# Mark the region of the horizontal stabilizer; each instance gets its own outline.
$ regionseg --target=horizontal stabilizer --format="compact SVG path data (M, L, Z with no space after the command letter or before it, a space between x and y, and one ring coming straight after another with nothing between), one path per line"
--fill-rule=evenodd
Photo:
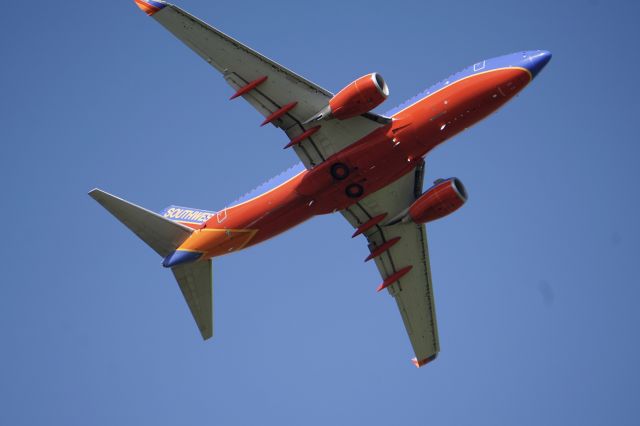
M212 271L211 260L207 260L183 265L175 266L172 270L202 336L205 340L210 338L213 334L212 305Z
M164 258L174 251L189 237L193 230L185 226L165 218L157 214L98 189L94 189L88 193L93 198L155 251Z

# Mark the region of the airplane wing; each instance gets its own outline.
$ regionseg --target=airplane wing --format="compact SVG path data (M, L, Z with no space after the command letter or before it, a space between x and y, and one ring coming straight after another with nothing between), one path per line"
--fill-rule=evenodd
M263 124L271 123L280 128L294 141L298 138L305 137L302 141L292 147L308 169L312 167L388 122L389 119L370 113L343 121L337 120L324 121L319 129L314 129L315 124L304 125L303 122L324 108L333 95L329 92L230 37L176 6L162 1L134 0L139 7L161 24L223 75L226 82L236 90L234 97L241 96L265 117Z
M439 350L439 343L425 225L418 225L410 223L382 226L383 220L378 224L363 232L367 239L371 253L375 256L376 250L382 251L374 260L383 279L394 281L394 276L400 278L386 287L390 295L395 298L416 357L412 362L419 367L435 359ZM386 219L390 219L407 207L421 195L424 172L424 164L392 184L370 195L341 213L355 228L359 228L384 214Z

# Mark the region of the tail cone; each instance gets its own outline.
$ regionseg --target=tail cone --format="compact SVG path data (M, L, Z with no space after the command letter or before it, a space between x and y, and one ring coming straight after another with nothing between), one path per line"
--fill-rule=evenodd
M181 250L177 250L165 257L163 261L163 266L167 268L171 268L175 266L184 264L194 262L200 258L203 253L197 252L187 251Z

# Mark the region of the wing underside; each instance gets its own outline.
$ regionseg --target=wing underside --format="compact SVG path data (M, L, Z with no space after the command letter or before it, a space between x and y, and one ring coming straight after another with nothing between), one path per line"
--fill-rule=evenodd
M364 232L371 252L391 241L398 240L392 246L374 259L377 267L383 279L390 277L408 267L412 268L396 282L387 287L388 293L394 297L398 307L416 357L414 363L420 366L434 359L439 351L439 342L427 241L426 229L424 225L406 223L389 226L378 225ZM421 165L413 172L406 175L387 187L367 197L343 212L344 217L356 228L375 217L386 213L389 219L411 204L421 194L424 169Z
M153 18L223 75L225 80L236 92L248 86L253 82L262 82L251 90L240 95L248 102L265 118L271 117L284 109L290 108L271 123L284 131L291 140L313 128L316 124L304 125L303 122L326 106L333 95L328 91L257 52L176 6L162 2L154 2L163 6L151 14ZM295 151L307 168L312 167L386 123L386 118L372 114L366 114L343 121L333 120L323 122L320 129L293 147Z

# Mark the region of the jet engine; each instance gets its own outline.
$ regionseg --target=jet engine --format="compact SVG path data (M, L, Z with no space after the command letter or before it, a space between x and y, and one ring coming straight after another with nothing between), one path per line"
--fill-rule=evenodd
M466 202L468 198L466 190L461 181L455 177L444 180L444 179L437 180L434 185L422 194L410 207L395 218L390 221L389 224L412 221L421 224L433 221L439 219L452 213L461 207Z
M382 103L389 96L389 90L386 83L380 74L376 73L372 73L359 78L344 88L330 100L328 105L319 112L305 122L304 124L325 119L335 118L339 120L343 120L367 113Z

